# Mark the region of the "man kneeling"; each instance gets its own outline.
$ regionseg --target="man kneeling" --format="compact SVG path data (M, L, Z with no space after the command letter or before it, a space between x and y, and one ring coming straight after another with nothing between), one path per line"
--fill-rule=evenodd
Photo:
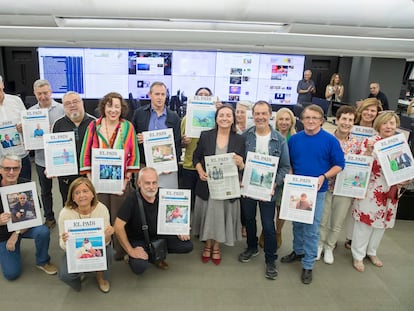
M116 235L121 245L127 253L129 257L129 264L133 272L137 274L142 274L147 268L149 264L148 249L146 244L140 215L138 207L138 201L136 193L132 192L125 200L118 213L114 225ZM157 221L159 200L158 185L158 175L155 169L150 167L145 167L140 172L138 178L138 190L141 195L147 223L149 236L151 241L160 238L166 239L167 243L168 253L188 253L192 251L193 245L189 235L185 235L171 236L167 235L157 236ZM162 269L167 269L168 265L164 260L156 266Z

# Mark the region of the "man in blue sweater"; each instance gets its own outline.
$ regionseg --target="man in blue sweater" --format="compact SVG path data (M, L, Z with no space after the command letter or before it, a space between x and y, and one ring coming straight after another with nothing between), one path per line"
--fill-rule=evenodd
M301 119L304 125L304 130L292 136L288 142L291 166L294 174L314 177L318 177L318 192L315 207L314 219L313 224L309 224L293 222L293 252L286 256L282 257L281 262L288 263L301 259L303 268L301 279L304 284L310 284L312 281L312 271L317 252L319 237L319 226L323 211L325 196L328 186L328 178L335 176L344 168L344 154L337 139L334 136L322 129L324 112L318 105L309 105L302 112Z

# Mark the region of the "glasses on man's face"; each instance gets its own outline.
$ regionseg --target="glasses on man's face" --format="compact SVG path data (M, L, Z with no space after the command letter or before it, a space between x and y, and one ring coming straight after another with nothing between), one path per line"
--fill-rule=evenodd
M2 169L6 172L11 172L13 170L15 172L21 169L19 168L21 167L7 167L1 166Z
M68 107L73 105L77 106L75 105L78 105L80 102L81 101L76 99L72 101L66 101L62 104L66 107Z
M321 117L305 116L307 117L303 117L303 120L308 121L317 121L321 120Z

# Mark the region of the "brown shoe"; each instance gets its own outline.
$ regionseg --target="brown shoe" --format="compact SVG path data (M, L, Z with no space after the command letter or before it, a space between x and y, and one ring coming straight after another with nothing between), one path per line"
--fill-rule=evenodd
M258 243L261 248L264 248L264 237L263 230L259 238L259 242Z
M46 220L44 224L50 229L48 230L52 230L56 225L56 220L54 219L52 220Z
M100 291L104 293L108 293L110 290L110 284L108 280L103 279L103 273L104 272L100 271L96 273L96 278L98 285Z
M157 268L161 269L162 270L168 270L169 266L167 262L164 260L162 261L157 264L156 263Z

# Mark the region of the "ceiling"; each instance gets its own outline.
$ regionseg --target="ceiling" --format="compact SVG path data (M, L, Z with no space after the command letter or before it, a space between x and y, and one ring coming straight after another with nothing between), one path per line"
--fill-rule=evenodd
M109 1L85 0L58 1L42 0L15 0L2 6L0 16L0 46L104 47L232 51L307 54L342 56L365 56L403 58L414 61L414 0L349 0L340 2L317 0L291 0L283 2L272 0L213 0L207 1L161 0L149 2L126 0Z

